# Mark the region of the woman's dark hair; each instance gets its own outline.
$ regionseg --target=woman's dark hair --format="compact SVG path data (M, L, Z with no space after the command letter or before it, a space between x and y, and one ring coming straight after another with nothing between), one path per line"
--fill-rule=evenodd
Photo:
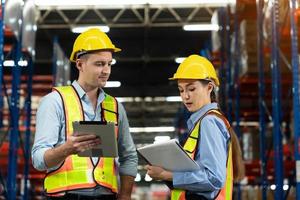
M230 125L230 128L228 130L230 134L231 138L232 148L232 153L233 171L233 177L235 182L237 182L243 179L245 175L245 168L242 156L242 150L241 152L240 142L233 128ZM217 102L215 90L213 89L211 93L210 94L211 102ZM202 85L204 86L208 85L209 82L211 82L211 80L199 80Z
M211 92L210 94L211 102L217 102L217 96L216 98L215 87ZM203 80L199 80L202 85L205 86L209 84L207 83L213 82L211 80L207 80L201 79Z

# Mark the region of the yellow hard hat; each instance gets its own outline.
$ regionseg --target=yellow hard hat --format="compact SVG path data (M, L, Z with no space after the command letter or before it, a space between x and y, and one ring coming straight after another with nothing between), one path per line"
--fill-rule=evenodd
M176 72L172 78L169 78L169 80L188 79L203 79L207 80L208 79L212 79L218 87L220 83L213 65L212 64L209 60L201 56L197 55L191 55L182 62L179 66Z
M121 51L121 49L116 47L115 46L111 41L107 35L107 34L96 28L92 28L80 34L76 39L74 43L72 52L70 58L71 61L75 62L77 57L76 53L82 52L83 54L86 53L90 51L99 50L111 50L115 52Z

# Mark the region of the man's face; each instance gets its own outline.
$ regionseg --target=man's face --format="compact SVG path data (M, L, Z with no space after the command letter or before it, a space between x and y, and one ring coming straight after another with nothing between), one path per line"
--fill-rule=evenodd
M84 55L78 59L77 60L77 67L79 71L79 79L83 82L88 86L94 88L94 87L103 88L109 78L111 71L112 56L112 52L110 51L98 51L96 52L90 53L86 55Z

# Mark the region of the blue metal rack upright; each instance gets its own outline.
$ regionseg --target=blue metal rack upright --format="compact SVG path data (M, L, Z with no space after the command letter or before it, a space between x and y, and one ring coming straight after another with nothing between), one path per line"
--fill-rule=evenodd
M9 106L11 120L10 118L9 144L9 156L7 180L7 200L13 200L17 199L17 171L18 167L17 163L19 142L18 143L19 135L19 120L20 108L19 110L20 102L20 87L21 67L19 62L22 57L22 24L21 22L18 32L14 41L13 50L14 65L12 68L12 91Z
M16 199L17 185L16 181L17 177L16 178L17 172L17 159L18 155L17 152L19 144L18 145L19 131L19 90L21 70L21 66L19 66L19 61L21 57L21 44L20 40L15 41L14 55L14 59L15 65L12 70L12 77L13 75L12 84L12 92L10 104L11 118L11 128L9 136L9 160L8 169L7 184L8 196L8 200L14 200Z
M235 8L234 23L234 37L235 41L234 45L235 49L235 54L233 55L234 61L234 74L233 72L234 78L233 77L234 83L232 83L234 92L235 99L234 103L235 117L236 124L235 127L235 131L240 141L241 141L241 137L240 122L240 83L239 79L240 65L240 52L239 33L239 16L237 12L237 8ZM241 198L241 186L238 182L236 185L237 189L237 199L240 200Z
M4 0L0 0L1 5L0 6L1 11L0 16L0 109L2 110L0 114L0 129L3 125L3 101L2 90L3 72L4 53L4 2L5 2Z
M25 125L26 129L25 132L25 136L24 151L25 149L24 156L25 163L24 172L24 189L23 200L27 200L30 199L29 190L29 186L28 182L29 178L29 172L30 162L29 164L30 158L30 154L31 128L30 130L31 124L31 110L32 112L31 106L32 86L33 66L33 57L29 57L29 60L27 70L28 75L27 84L27 96L25 102L26 120Z
M235 118L236 124L235 131L239 139L241 139L240 120L240 83L239 79L240 67L240 59L241 55L240 52L239 33L239 17L237 11L237 7L235 12L234 19L234 35L235 41L234 45L235 49L235 53L233 57L234 59L234 81L233 85L234 84L233 88L234 88L235 99L234 103L235 113Z
M230 20L229 7L225 7L227 8L220 8L219 13L220 17L221 37L221 67L220 71L221 87L220 85L221 91L220 89L221 95L221 109L224 111L229 122L232 122L232 110L233 100L232 102L233 83L231 73L231 55L230 48L231 44L230 35Z
M226 8L220 8L219 13L220 17L221 37L221 72L220 76L221 82L221 91L222 99L221 103L222 110L224 110L227 118L232 124L233 120L233 115L234 113L236 122L235 126L235 130L239 139L241 138L240 123L240 84L239 80L240 62L240 55L239 32L239 23L237 11L234 16L234 35L235 41L234 45L235 49L235 53L233 56L231 50L231 46L230 13L230 9L228 5ZM235 186L237 189L237 199L240 200L241 198L241 188L239 183L235 184ZM235 101L232 99L235 95ZM235 109L233 114L233 108Z
M300 199L300 154L299 150L300 134L300 112L299 91L299 68L298 47L298 28L296 25L295 20L296 0L291 0L290 3L290 10L291 32L291 36L292 58L293 90L293 104L294 132L295 148L294 146L295 151L296 171L297 176L296 177L296 199Z
M258 101L259 109L259 122L260 144L260 161L261 175L262 195L262 199L265 200L267 199L267 190L268 182L267 184L266 161L266 135L265 116L266 114L264 106L265 94L265 87L264 66L264 62L263 39L263 19L264 21L263 8L264 0L259 0L256 5L257 9L257 58L259 77L259 92L258 90L259 97Z
M230 8L228 5L225 12L225 26L226 40L225 38L226 44L226 85L227 103L227 111L226 116L230 123L232 123L232 110L233 104L232 97L233 85L231 69L232 68L231 55L231 48L230 29Z
M221 63L220 67L220 71L219 75L221 84L220 87L220 92L221 100L220 102L221 108L223 111L223 112L227 113L226 98L226 84L225 86L226 78L226 66L225 68L226 62L226 58L225 54L226 44L224 38L226 34L226 27L224 19L225 15L225 10L226 9L222 8L218 10L219 16L219 24L221 28L220 34L221 42L221 46L220 59Z
M272 10L271 15L272 21L271 25L272 29L271 55L271 62L272 84L272 107L273 129L273 137L274 155L275 177L275 183L276 187L275 192L275 196L274 194L276 200L283 200L283 163L282 140L282 135L280 127L281 123L281 98L280 83L281 85L280 76L279 53L279 33L278 29L279 17L279 4L278 0L272 0Z

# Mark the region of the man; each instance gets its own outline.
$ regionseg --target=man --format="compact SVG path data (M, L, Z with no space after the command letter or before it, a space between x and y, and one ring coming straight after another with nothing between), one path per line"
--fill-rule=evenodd
M110 75L111 71L112 53L122 50L115 47L109 38L106 34L97 29L90 29L78 36L74 44L70 60L76 63L76 67L79 72L78 80L73 82L71 86L66 86L54 88L54 91L47 95L42 99L37 112L36 129L34 144L32 150L32 158L34 167L39 170L47 170L47 174L44 181L45 192L48 199L108 199L129 200L137 170L137 157L134 144L131 136L129 132L129 127L126 113L122 105L117 102L115 98L105 93L102 88L104 87ZM116 133L118 142L119 166L116 162L114 158L82 157L78 157L77 153L93 148L101 142L94 134L88 134L73 133L72 121L108 121L116 123ZM120 176L120 184L119 182L118 173Z

